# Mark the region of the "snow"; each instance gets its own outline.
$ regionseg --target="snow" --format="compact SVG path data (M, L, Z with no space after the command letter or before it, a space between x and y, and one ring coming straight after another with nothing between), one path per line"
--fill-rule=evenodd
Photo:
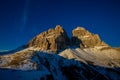
M74 30L81 30L79 29L84 30L86 29L82 27L78 27Z
M65 77L62 74L61 70L60 70L60 67L58 63L59 58L53 54L50 54L49 55L45 53L36 52L35 57L33 58L34 61L38 62L39 65L43 65L44 66L43 64L45 64L50 67L49 68L50 70L49 70L53 76L55 80L65 80ZM41 60L41 58L43 59ZM46 60L45 59L46 59ZM42 62L41 62L42 61Z
M68 59L73 59L73 58L82 62L90 64L89 63L89 62L93 64L94 65L96 65L106 67L116 67L114 66L119 67L120 66L119 59L120 61L120 56L119 52L115 51L117 50L111 49L101 51L100 49L103 47L106 47L104 46L98 46L100 47L90 48L81 49L79 48L70 48L65 50L60 53L59 54L59 55L64 57ZM67 54L68 53L70 54Z
M32 48L28 48L21 51L19 51L13 54L11 54L0 56L0 62L1 60L0 67L1 67L0 72L0 80L9 80L7 79L16 80L38 80L43 79L48 80L48 78L54 80L62 80L73 79L73 80L77 79L86 80L84 79L91 80L103 79L110 80L119 80L120 78L120 69L112 67L106 63L108 62L119 67L118 63L113 60L110 58L111 54L112 53L107 53L108 52L104 51L101 53L99 52L101 52L98 48L97 50L92 48L87 49L74 48L70 48L63 51L58 54L55 54L49 51L50 53L47 53L48 51L40 51L39 48L35 48L31 47ZM18 57L23 60L18 63L20 64L14 65L16 64L6 66L4 66L8 64L13 60L17 58L15 57ZM114 59L117 54L117 52L114 57ZM90 64L90 62L93 62L93 64ZM115 52L114 50L110 50L110 51L114 51ZM105 53L106 53L106 54L102 54ZM107 56L108 55L110 56Z

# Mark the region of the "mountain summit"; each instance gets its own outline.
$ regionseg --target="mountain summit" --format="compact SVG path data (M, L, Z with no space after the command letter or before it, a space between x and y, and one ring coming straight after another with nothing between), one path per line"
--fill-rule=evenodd
M109 46L102 41L101 40L98 34L95 34L91 33L84 28L82 27L79 27L75 28L72 32L72 37L73 35L72 41L73 39L74 43L79 43L76 45L78 45L82 48L88 48L98 46Z
M61 49L65 49L67 45L67 44L69 41L69 39L65 30L59 25L57 25L53 30L52 28L48 30L41 33L35 37L28 43L28 47L32 47L39 48L41 50L50 50L54 52L55 52Z

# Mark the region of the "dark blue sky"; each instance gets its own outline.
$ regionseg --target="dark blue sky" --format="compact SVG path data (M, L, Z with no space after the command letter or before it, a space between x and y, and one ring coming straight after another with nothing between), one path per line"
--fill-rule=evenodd
M78 26L82 26L94 33L98 33L100 35L101 39L107 43L112 46L120 46L120 4L119 0L0 0L0 50L4 50L8 49L9 50L14 49L21 45L25 44L32 38L37 34L43 31L56 26L58 24L62 25L64 29L68 32L69 35L71 35L71 30Z

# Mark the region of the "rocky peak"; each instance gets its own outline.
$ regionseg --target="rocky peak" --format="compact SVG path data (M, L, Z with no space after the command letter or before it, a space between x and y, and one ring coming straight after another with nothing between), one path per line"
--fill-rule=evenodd
M95 34L91 33L84 28L82 27L78 27L72 31L72 36L73 34L72 41L73 45L75 42L75 44L80 46L82 48L88 48L98 46L109 46L102 41L101 40L98 34Z
M50 50L54 52L58 51L58 50L66 48L67 44L69 40L69 39L65 30L59 25L57 25L53 30L52 28L48 30L41 33L35 37L28 43L28 47L32 47L39 48L41 50Z
M59 25L58 24L55 28L51 28L46 31L43 32L39 34L35 37L28 43L28 47L33 47L38 48L42 51L46 50L50 50L54 52L57 52L59 50L64 49L66 48L68 44L80 46L78 47L82 48L92 48L96 46L106 46L104 47L108 46L107 44L102 41L101 40L98 34L94 34L90 32L84 28L82 27L78 27L74 29L73 28L72 35L71 43L70 41L65 30Z

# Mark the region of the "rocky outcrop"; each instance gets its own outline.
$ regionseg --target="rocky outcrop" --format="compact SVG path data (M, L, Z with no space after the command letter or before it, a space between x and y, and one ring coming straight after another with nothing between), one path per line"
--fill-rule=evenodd
M102 41L101 40L98 34L93 34L86 30L86 29L82 27L78 27L72 31L72 36L73 34L72 40L72 44L75 45L73 44L78 45L82 48L88 48L96 46L109 46L107 44Z
M67 44L69 40L69 39L66 32L65 31L60 25L58 25L54 28L56 29L49 29L48 31L42 32L42 33L38 35L34 38L28 43L28 47L35 47L40 49L41 50L50 50L55 52L61 49L62 49L66 48Z
M110 47L107 44L102 41L101 40L98 34L95 34L91 33L84 28L82 27L78 27L72 31L72 38L70 43L70 41L65 30L59 25L57 25L53 30L52 28L48 30L43 32L35 37L28 43L28 47L32 47L39 48L39 49L44 51L45 50L50 50L54 52L57 52L58 50L65 49L67 45L67 44L71 44L72 46L75 45L79 46L81 48L92 48L96 46L101 46L105 47L103 46L107 47L105 46Z

